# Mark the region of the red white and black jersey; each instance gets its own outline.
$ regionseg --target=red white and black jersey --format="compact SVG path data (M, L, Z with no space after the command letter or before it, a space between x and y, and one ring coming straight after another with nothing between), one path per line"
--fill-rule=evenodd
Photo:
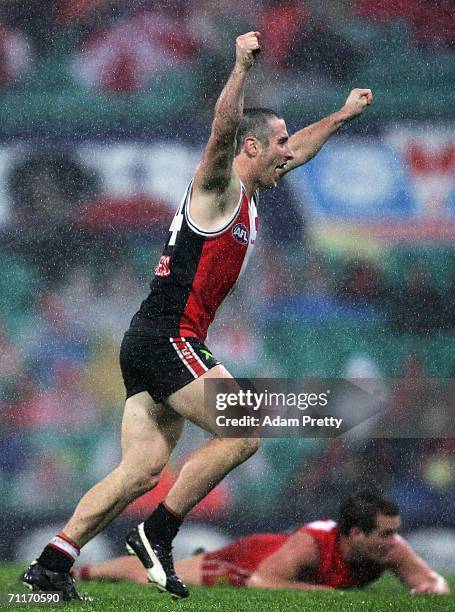
M151 283L151 291L132 320L131 328L158 336L195 337L204 342L209 325L213 321L216 311L228 293L232 291L246 266L256 240L258 221L255 197L249 200L242 183L238 204L231 218L225 226L213 232L203 230L191 218L189 208L192 186L191 182L171 223L169 237L155 270L155 275Z

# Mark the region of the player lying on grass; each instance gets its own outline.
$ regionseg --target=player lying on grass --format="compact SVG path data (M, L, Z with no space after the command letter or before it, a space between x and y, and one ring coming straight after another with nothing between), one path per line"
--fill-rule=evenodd
M400 523L399 510L395 503L374 492L363 491L349 497L341 505L338 522L330 520L320 520L309 523L289 534L258 534L242 538L223 548L211 552L198 554L175 563L176 572L187 584L208 586L227 585L266 588L286 588L306 590L321 589L344 589L362 587L377 579L386 570L391 570L410 590L411 594L445 594L450 592L446 580L430 568L397 533ZM113 581L124 580L147 584L147 573L137 558L124 556L96 565L90 565L73 570L75 577L84 580L108 579Z

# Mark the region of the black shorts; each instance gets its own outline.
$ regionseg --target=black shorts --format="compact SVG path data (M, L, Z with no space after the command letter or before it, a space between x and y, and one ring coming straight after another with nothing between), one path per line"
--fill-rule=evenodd
M120 352L120 364L126 392L128 398L142 391L147 391L156 403L160 402L172 394L220 363L201 341L193 337L177 337L173 338L153 337L136 333L127 332L123 339Z

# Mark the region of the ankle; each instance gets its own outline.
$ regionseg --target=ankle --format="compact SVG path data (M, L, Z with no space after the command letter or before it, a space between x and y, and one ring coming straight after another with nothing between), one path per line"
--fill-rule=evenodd
M176 536L183 521L183 518L177 515L163 503L160 503L156 509L144 523L144 531L147 537L161 540L164 542L170 543Z
M61 532L53 538L44 549L37 561L45 568L51 571L62 573L67 573L71 568L75 560L80 553L80 549L78 545L64 534Z

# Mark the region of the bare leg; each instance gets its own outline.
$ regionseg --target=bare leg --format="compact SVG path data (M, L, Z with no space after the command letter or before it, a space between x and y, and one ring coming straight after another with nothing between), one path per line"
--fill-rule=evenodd
M180 516L184 516L212 490L229 472L251 456L257 448L258 439L251 439L224 438L211 440L193 453L182 467L177 479L165 499L166 505Z
M127 550L141 560L149 580L161 590L165 590L177 597L183 598L189 595L187 587L176 574L172 563L171 542L175 536L183 518L197 503L207 495L226 474L249 457L258 449L259 439L224 439L218 438L198 449L183 467L180 474L163 503L158 506L148 519L131 531L127 538ZM229 378L236 387L238 386L223 366L219 365L173 394L163 402L170 412L187 419L216 435L214 412L205 410L204 401L204 383L207 378Z
M91 579L98 580L102 579L112 581L127 581L142 584L148 584L148 580L146 572L142 564L136 557L126 556L122 556L99 564L90 565L90 575ZM176 571L183 581L192 585L201 585L201 565L203 553L175 562L175 567Z
M148 579L145 569L140 561L136 557L130 556L122 556L97 564L90 565L90 578L94 580L123 581L127 581L142 584L148 584Z
M165 499L166 506L179 515L184 516L216 486L224 477L227 473L250 457L257 449L259 445L259 438L215 438L194 452L182 468L176 481ZM204 378L232 378L228 372L223 366L219 365L212 369L204 375L169 397L165 403L171 407L178 413L208 431L213 433L213 415L206 414L204 407Z
M159 481L160 474L181 433L184 420L168 407L154 403L148 393L144 392L129 398L126 402L122 425L122 459L120 464L104 479L87 492L78 504L72 517L63 529L63 533L74 541L81 547L107 526L132 501L155 486Z
M177 573L187 584L196 585L202 585L202 560L205 553L201 553L175 562L175 568Z

